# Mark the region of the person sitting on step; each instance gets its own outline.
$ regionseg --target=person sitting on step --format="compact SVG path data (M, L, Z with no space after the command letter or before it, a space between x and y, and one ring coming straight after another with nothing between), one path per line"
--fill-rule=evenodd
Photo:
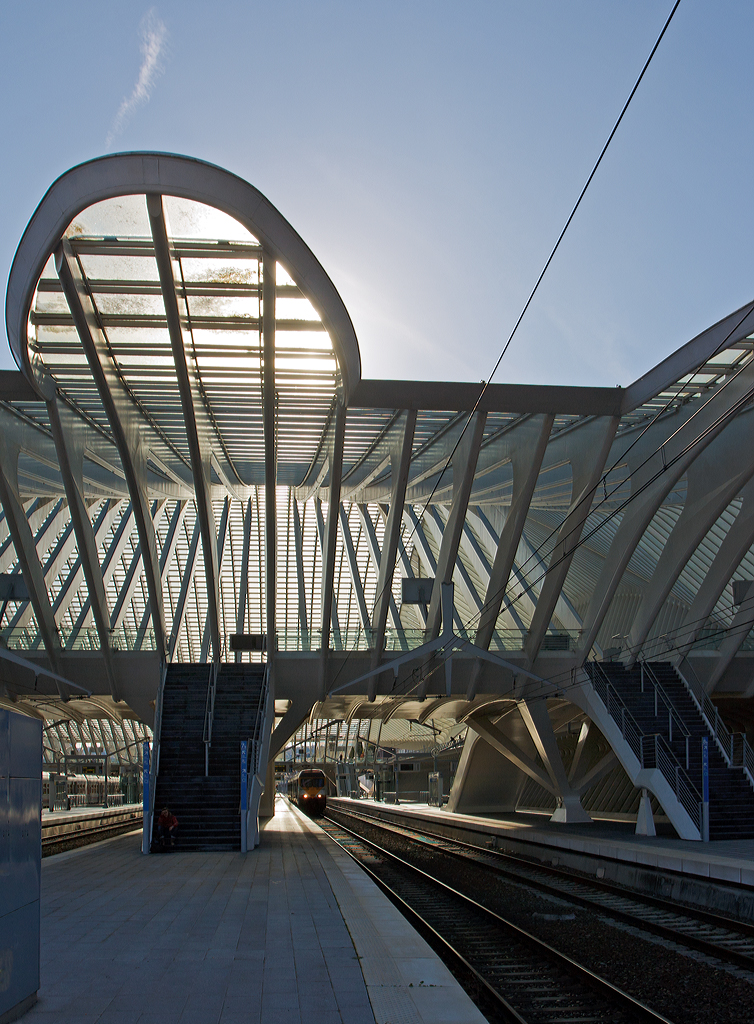
M162 811L157 821L157 838L159 846L166 848L175 847L177 839L178 820L166 806Z

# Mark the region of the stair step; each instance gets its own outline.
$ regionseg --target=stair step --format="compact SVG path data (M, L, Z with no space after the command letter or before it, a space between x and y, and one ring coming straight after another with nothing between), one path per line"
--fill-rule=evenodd
M652 663L652 669L680 721L688 732L688 775L701 791L701 738L709 738L709 775L711 796L710 817L710 835L713 839L754 837L754 790L740 769L728 766L688 690L670 663ZM668 741L668 709L661 703L655 716L654 695L650 682L645 679L645 691L641 692L641 668L638 664L629 670L619 663L602 663L602 668L623 700L640 729L647 735L658 733L663 735L681 765L686 766L686 737L678 734L677 721L673 723L673 741Z
M179 849L184 850L237 850L240 843L240 743L256 732L258 707L264 679L264 666L235 665L221 666L216 685L211 745L209 749L209 776L204 775L205 759L204 728L210 666L203 664L169 666L163 696L160 746L160 771L156 783L156 807L169 806L179 820Z

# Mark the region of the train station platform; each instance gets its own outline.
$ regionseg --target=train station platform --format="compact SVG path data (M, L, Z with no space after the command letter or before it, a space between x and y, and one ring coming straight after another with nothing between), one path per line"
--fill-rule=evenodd
M45 859L42 871L42 958L39 1002L22 1018L29 1024L344 1024L484 1024L483 1017L443 964L364 872L315 825L279 799L275 817L266 823L261 845L252 853L172 853L143 856L138 832Z
M74 835L79 832L84 833L94 829L130 823L137 827L141 824L143 813L142 803L106 807L86 806L54 811L42 810L42 840L63 835Z
M754 888L754 840L726 840L703 843L679 839L669 835L645 836L635 835L632 823L597 820L590 823L571 824L550 822L546 816L530 814L473 815L449 812L424 804L391 804L348 798L332 798L328 806L375 814L380 817L439 828L449 834L454 831L477 835L482 844L491 843L501 849L527 846L528 854L551 863L556 856L564 867L569 860L572 867L590 860L595 870L609 862L624 866L621 881L629 881L629 875L638 878L640 873L669 876L676 875L708 888L716 884Z

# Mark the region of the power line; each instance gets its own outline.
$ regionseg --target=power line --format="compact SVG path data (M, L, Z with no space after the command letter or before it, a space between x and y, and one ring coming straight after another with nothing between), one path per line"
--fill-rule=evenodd
M609 147L680 4L681 0L676 0L635 82L605 143L526 301L506 341L489 377L484 381L479 394L453 447L423 507L421 512L408 537L403 543L406 547L410 542L418 524L423 518L440 483L448 469L482 400L539 288L542 281L559 248L562 241ZM347 658L336 675L333 684L337 681L347 662ZM382 596L381 591L376 600Z
M582 189L511 331L493 368L491 373L483 385L464 426L425 504L419 519L423 517L466 432L471 421L478 408L537 292L543 279L553 260L569 227L575 216L595 175L661 42L682 0L676 0L650 53Z

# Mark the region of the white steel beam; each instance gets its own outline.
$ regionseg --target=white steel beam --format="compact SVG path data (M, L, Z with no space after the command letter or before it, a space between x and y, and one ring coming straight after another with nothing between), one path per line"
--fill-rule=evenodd
M382 552L379 559L372 558L378 570L377 587L372 618L374 651L371 668L376 668L384 654L386 622L389 609L395 606L392 590L410 464L416 421L416 410L409 410L406 415L400 446L391 450L392 488L389 510L385 527ZM396 629L400 629L400 618L394 625Z
M666 599L688 560L723 511L749 481L754 473L754 417L749 413L737 418L735 431L727 430L717 437L689 468L687 475L687 494L683 509L664 546L651 579L646 587L629 636L628 646L634 658L638 656Z
M160 571L163 588L166 584L168 574L172 564L177 543L180 536L180 530L188 503L184 500L178 500L176 504L169 524L165 540L160 555ZM140 626L138 636L143 637L149 621L149 609L145 607Z
M115 567L114 557L119 560L128 537L127 531L132 523L132 517L131 513L132 503L129 501L113 538L107 550L101 567L104 587L107 587ZM91 600L88 594L72 630L72 638L77 637L81 630L86 627L91 615ZM115 516L124 502L116 502L112 515ZM108 613L108 629L110 619Z
M117 683L112 657L108 603L97 549L98 545L89 515L85 507L83 471L84 455L83 438L73 422L70 414L62 413L56 397L46 400L46 406L77 542L79 560L87 586L88 594L96 626L100 649L111 694L115 700L119 700ZM109 501L104 504L102 520L106 518L105 513L111 510ZM63 417L67 420L64 426Z
M139 564L143 564L141 543L139 542L134 550L113 610L111 614L110 625L113 632L120 628L126 615L130 609L131 601L138 579L137 571ZM150 515L151 531L153 539L167 504L165 500L153 502L153 509ZM140 542L141 531L138 532ZM154 627L154 616L152 620Z
M60 641L41 564L38 557L34 540L18 491L17 467L19 450L5 434L0 433L0 498L21 569L28 590L38 629L53 671L60 675Z
M103 333L98 323L96 311L84 284L81 270L68 242L64 238L55 251L56 269L103 406L107 416L125 475L134 510L141 548L157 651L164 656L166 641L164 611L154 531L149 510L146 483L146 450L141 428L144 424L135 418L133 405L126 395Z
M364 593L364 589L360 574L347 514L341 501L339 504L340 527L347 558L353 590L356 598L361 627L367 636L370 632L371 626Z
M325 659L330 647L330 633L334 594L334 582L335 556L342 470L346 414L345 407L338 402L335 412L330 467L328 516L323 548L322 599L322 651Z
M682 642L678 646L677 663L689 652L731 578L744 557L754 543L754 479L741 490L742 500L741 507L702 582L682 625L677 632Z
M380 550L375 527L367 505L359 504L358 509L371 559L378 570L382 567L383 554ZM393 628L397 631L402 630L402 625L391 587L388 596L389 615ZM387 521L389 515L384 508L380 507L382 518Z
M553 541L545 578L536 605L525 647L529 664L533 665L551 621L586 520L590 512L595 492L601 477L619 421L618 417L596 418L574 433L574 448L569 452L573 476L570 508Z
M411 529L415 545L423 558L436 580L438 576L437 563L431 549L422 525L412 506L408 505L404 510L404 516ZM463 630L463 622L454 606L453 611L453 623L457 629ZM427 616L425 629L429 632L429 616Z
M317 525L317 533L322 561L324 566L325 556L325 525L321 506L321 502L318 498L314 500ZM338 648L342 648L342 638L339 620L336 595L332 592L331 601L331 610L330 619ZM323 638L322 643L322 650L325 651L325 642ZM324 568L323 569L322 577L324 585Z
M265 462L265 575L267 652L268 665L274 660L277 639L276 628L277 527L276 511L277 459L275 367L276 327L276 259L265 250L263 262L262 301L263 386L262 391Z
M554 796L558 795L557 790L548 774L544 771L515 744L489 719L483 716L467 718L469 728L513 763L522 771Z
M206 415L202 417L202 438L199 433L198 415L203 409L198 380L198 369L193 359L189 368L184 340L162 199L162 195L148 194L147 206L176 374L195 490L197 514L200 524L206 581L210 637L215 661L220 661L219 571L217 560L217 541L210 489L211 453L209 430Z
M434 639L439 635L441 616L441 585L451 583L464 522L486 420L486 413L476 412L472 417L465 435L453 457L452 465L453 479L453 497L450 513L438 555L435 581L427 616L427 629L429 638Z
M243 522L243 538L241 568L239 584L239 597L236 621L236 634L245 634L246 611L248 599L248 585L249 563L252 517L253 509L251 496L247 500ZM235 662L241 662L242 652L235 651Z
M301 639L301 650L308 650L310 643L307 612L303 556L303 537L301 520L296 496L292 492L291 499L293 506L294 539L295 547L296 571L298 597L298 622Z
M214 635L212 612L208 609L203 633L200 658L200 662L204 663L208 659L211 645L215 659L219 661L222 656L222 642L220 634ZM225 497L216 543L215 554L217 569L217 576L218 582L224 554L229 515L230 497Z
M631 502L626 507L592 594L584 621L580 659L586 659L630 560L648 525L665 498L699 455L730 422L738 411L749 399L754 383L754 363L750 362L740 373L713 393L686 404L674 415L674 432L668 438L666 422L658 420L636 443L626 458L630 472ZM615 445L624 451L631 442L622 435ZM619 461L620 455L614 452L612 462Z
M555 812L551 820L565 822L592 821L591 817L582 808L579 795L572 787L567 776L548 711L546 700L542 699L518 701L518 709L546 769L551 778L561 804Z
M186 561L181 579L181 585L171 628L168 647L168 657L171 662L174 658L185 617L188 595L193 576L200 533L200 527L198 517L195 522Z

